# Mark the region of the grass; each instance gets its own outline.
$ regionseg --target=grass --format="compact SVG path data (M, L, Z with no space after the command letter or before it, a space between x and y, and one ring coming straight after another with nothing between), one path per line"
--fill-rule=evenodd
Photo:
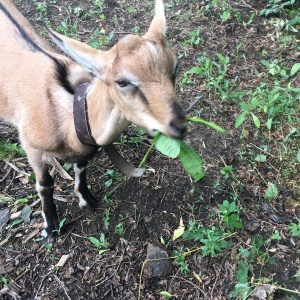
M16 143L4 143L0 138L0 160L1 160L9 158L14 158L26 155L23 149Z

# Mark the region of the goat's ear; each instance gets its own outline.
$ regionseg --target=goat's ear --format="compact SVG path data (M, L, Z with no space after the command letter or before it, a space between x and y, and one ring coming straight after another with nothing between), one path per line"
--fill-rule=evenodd
M101 77L105 71L106 68L109 62L109 54L104 51L100 51L91 47L86 44L60 34L56 32L49 28L47 28L49 35L59 48L74 59L74 60L87 69L97 75Z
M146 33L145 37L150 36L157 36L157 34L165 36L167 27L166 24L165 9L164 5L163 0L156 0L155 7L155 14L153 18L147 33Z

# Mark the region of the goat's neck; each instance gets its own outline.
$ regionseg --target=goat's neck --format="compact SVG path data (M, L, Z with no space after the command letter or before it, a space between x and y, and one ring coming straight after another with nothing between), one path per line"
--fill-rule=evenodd
M109 92L109 88L106 84L101 81L94 81L91 85L90 89L87 95L88 115L91 133L97 144L102 146L107 145L115 141L126 128L129 124L129 122L124 115L121 110L115 103L111 97Z

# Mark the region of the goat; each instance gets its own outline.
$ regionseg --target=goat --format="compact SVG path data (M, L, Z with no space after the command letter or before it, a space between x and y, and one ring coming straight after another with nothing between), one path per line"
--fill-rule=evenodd
M42 202L42 212L46 237L51 238L54 230L58 228L58 216L53 199L54 181L49 173L46 165L50 158L55 157L74 164L75 178L75 192L79 199L80 207L94 207L96 203L95 199L87 188L86 177L86 163L95 153L98 147L108 145L116 140L129 124L133 123L152 134L157 130L171 137L182 138L186 128L186 116L180 105L175 90L175 72L177 65L176 55L165 45L166 29L166 21L163 0L156 0L155 13L148 30L144 36L127 35L122 38L108 51L97 50L83 43L60 34L48 28L49 36L70 58L58 53L43 39L38 35L25 17L20 13L11 0L0 0L0 116L18 129L20 140L36 177L36 188ZM81 121L81 117L73 118L74 91L83 83L88 83L85 94L86 100L87 124L94 143L85 143L80 140L75 129L74 121Z

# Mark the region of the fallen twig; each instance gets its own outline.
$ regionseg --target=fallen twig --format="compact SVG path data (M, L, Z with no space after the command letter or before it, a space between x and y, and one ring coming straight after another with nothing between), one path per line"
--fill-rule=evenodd
M52 157L49 161L49 162L63 178L70 180L74 180L63 168L57 160L56 158Z
M12 163L6 160L4 160L4 162L16 171L21 174L25 176L29 176L30 174L20 169Z

